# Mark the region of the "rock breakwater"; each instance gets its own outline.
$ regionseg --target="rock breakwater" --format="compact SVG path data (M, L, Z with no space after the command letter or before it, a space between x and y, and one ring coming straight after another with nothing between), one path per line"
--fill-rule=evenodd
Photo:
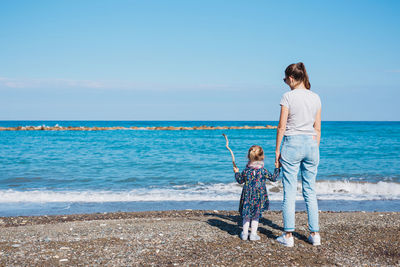
M37 131L41 130L50 131L93 131L116 130L215 130L238 129L276 129L277 126L266 125L266 126L215 126L205 126L207 125L189 127L169 126L145 127L139 127L135 126L129 127L118 127L120 126L112 127L90 127L82 126L78 127L74 126L66 126L66 127L55 125L57 126L48 126L42 125L40 126L28 126L6 127L0 127L0 131Z

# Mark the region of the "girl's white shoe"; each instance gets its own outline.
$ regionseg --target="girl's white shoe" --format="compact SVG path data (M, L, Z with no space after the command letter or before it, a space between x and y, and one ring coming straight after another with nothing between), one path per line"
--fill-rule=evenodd
M276 239L277 241L278 242L287 247L293 247L294 245L294 240L293 236L289 237L286 237L286 234L284 234L280 236Z
M243 230L240 234L240 238L243 240L248 240L248 233L244 233Z
M321 238L319 234L310 235L312 234L310 234L309 238L308 236L308 240L313 246L317 246L321 245Z
M250 240L252 241L256 241L260 240L260 236L256 234L250 234Z

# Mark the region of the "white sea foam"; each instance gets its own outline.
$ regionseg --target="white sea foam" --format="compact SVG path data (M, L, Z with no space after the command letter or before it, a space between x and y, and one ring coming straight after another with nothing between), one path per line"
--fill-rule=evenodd
M54 202L117 202L140 201L238 201L241 193L241 186L235 183L226 184L220 183L218 184L201 184L190 186L177 186L166 189L164 188L138 189L127 191L50 191L36 190L28 191L0 190L0 203L23 202L37 202L41 203ZM321 200L400 200L400 183L386 182L371 183L363 182L335 181L320 181L316 183L317 198ZM270 200L282 200L282 182L278 182L268 185L269 191ZM298 189L297 199L301 201L301 185L299 182Z

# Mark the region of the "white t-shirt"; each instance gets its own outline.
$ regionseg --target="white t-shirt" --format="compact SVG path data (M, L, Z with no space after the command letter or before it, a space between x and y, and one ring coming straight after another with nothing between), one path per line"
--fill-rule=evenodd
M289 113L286 126L285 136L296 135L316 135L316 132L313 127L318 110L321 108L321 104L320 97L315 93L307 89L293 89L283 95L281 100L279 104L286 107L289 109Z

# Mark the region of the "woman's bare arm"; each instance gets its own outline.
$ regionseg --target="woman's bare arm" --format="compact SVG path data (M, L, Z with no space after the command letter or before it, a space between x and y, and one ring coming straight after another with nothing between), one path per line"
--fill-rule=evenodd
M285 133L287 120L289 112L289 109L286 107L282 105L281 104L280 118L279 123L277 128L276 143L276 148L275 155L276 153L275 162L275 167L279 167L280 149L284 133Z
M317 134L317 140L318 146L320 145L321 131L321 109L319 109L317 113L316 118L314 124L314 128Z

